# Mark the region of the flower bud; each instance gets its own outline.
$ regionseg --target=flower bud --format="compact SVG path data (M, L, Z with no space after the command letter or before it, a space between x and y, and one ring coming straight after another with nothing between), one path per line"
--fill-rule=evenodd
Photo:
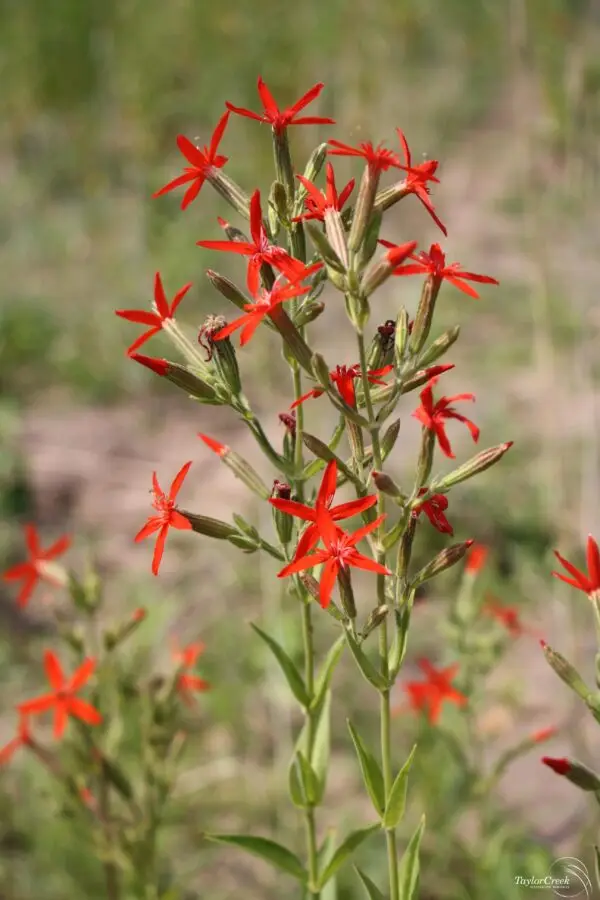
M473 544L473 540L468 540L444 549L432 560L418 572L412 582L412 587L416 587L451 567L461 560L469 548Z
M387 618L389 611L389 607L386 605L379 605L371 612L365 624L361 635L363 640L367 638L370 633L381 625L382 622Z
M260 498L264 500L268 499L270 495L270 491L247 460L234 451L229 447L201 433L197 434L211 450L216 453L221 459L246 486Z
M293 518L290 514L277 509L273 506L272 511L275 528L280 541L283 545L287 545L292 539L294 528ZM291 497L291 488L289 484L280 481L276 479L273 483L271 497L289 500Z
M361 293L367 298L390 277L398 266L415 250L417 243L413 241L387 250L375 263L370 266L363 276L360 287Z
M259 548L257 543L247 536L239 534L233 534L227 538L229 542L244 552L248 554L256 552Z
M322 143L314 150L309 158L303 174L304 179L312 183L314 182L320 173L326 160L328 147L327 143ZM302 212L304 201L307 195L306 187L299 183L297 191L296 205L298 212L294 214L299 216Z
M328 367L322 355L318 353L315 353L312 358L311 362L314 375L320 385L327 389L330 385L330 375Z
M350 291L345 294L346 310L351 322L358 334L362 334L365 326L367 324L370 314L370 307L367 298L361 294L363 293Z
M457 469L445 476L435 483L435 489L444 492L451 487L468 479L486 470L500 460L513 444L512 440L500 445L483 451L472 458Z
M310 374L312 374L311 362L313 354L301 335L285 311L279 306L270 313L270 318L276 328L282 336L290 353L295 361Z
M394 448L395 444L400 432L401 420L398 419L391 423L391 424L386 431L381 440L381 446L382 456L384 460L388 457Z
M283 184L278 181L274 181L271 187L268 203L268 220L271 237L274 240L277 236L282 224L287 227L289 223L287 208L286 192Z
M374 470L371 473L372 479L378 491L394 498L402 496L400 489L391 477L385 473Z
M239 396L242 390L239 368L234 347L229 337L223 339L215 340L215 335L226 326L227 322L223 316L209 315L200 329L198 336L198 342L208 353L207 362L212 360L216 370L223 382L235 397Z
M234 181L221 169L210 167L206 171L206 175L207 179L222 197L245 218L249 220L249 215L250 199L238 184Z
M408 312L403 306L398 315L396 323L394 357L397 365L401 365L404 359L411 329Z
M105 648L110 651L118 646L134 633L146 618L147 613L144 608L138 608L133 613L115 632L105 632L104 637Z
M346 273L347 267L330 242L329 237L324 234L320 227L311 222L307 222L305 225L307 231L320 256L323 260L328 270L332 270L337 273L344 275Z
M424 284L412 332L410 337L409 344L410 349L413 354L419 353L422 349L426 341L430 331L438 293L439 293L439 285L438 281L428 277Z
M239 310L246 311L245 307L249 302L248 297L232 282L224 276L208 268L206 272L207 277L219 293L235 305Z
M600 778L590 769L582 764L566 758L559 758L543 757L542 762L556 773L564 777L576 786L585 791L596 792L600 791Z
M325 304L321 301L314 300L310 298L304 302L294 317L294 324L296 328L301 328L317 319L321 315L325 308Z
M397 571L400 581L406 581L412 551L412 547L417 525L417 521L416 516L411 515L408 519L398 547L397 566Z
M454 368L454 364L444 364L436 366L432 366L425 369L418 369L412 376L402 383L402 394L407 393L421 386L427 382L432 378L440 375Z
M273 141L273 147L277 179L284 186L287 197L287 204L291 207L294 198L295 190L295 185L294 174L290 151L287 129L273 129L272 135Z
M368 224L363 244L357 256L357 267L358 271L362 271L369 263L377 250L379 236L382 220L382 213L374 211Z
M150 369L160 376L165 377L192 397L200 402L215 405L222 405L224 401L207 382L196 375L185 366L162 359L151 358L140 354L132 353L130 358Z
M433 462L433 458L435 443L435 434L431 429L423 428L422 430L421 445L417 468L416 486L421 487L428 483Z
M576 669L559 653L554 650L542 640L541 644L546 660L561 680L565 683L587 703L592 694Z
M341 604L344 611L348 617L353 621L356 617L357 611L352 587L350 569L342 566L339 570L337 578L340 595Z
M432 363L440 357L455 343L459 336L461 327L457 325L445 332L424 351L421 356L419 361L419 365L425 367Z
M389 319L377 328L367 352L367 367L369 370L381 368L392 362L396 324L393 319Z
M345 231L341 214L338 210L331 208L326 211L324 218L325 230L328 242L341 263L344 273L348 268L349 263L348 256L348 251Z
M238 533L236 527L217 519L211 517L194 514L186 510L178 509L179 512L189 521L192 526L192 530L200 534L221 540L225 540Z
M380 176L379 170L366 164L361 180L354 211L348 244L349 250L355 254L360 250L365 238L373 210Z

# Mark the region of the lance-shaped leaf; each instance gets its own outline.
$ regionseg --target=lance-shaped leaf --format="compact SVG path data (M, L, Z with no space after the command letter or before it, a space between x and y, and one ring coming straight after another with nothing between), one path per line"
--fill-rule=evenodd
M376 811L380 816L383 815L385 804L385 793L383 775L380 767L375 758L364 744L360 736L352 724L350 720L346 720L357 755L364 783L371 800Z
M360 490L364 495L365 489L363 483L341 459L330 449L328 445L315 436L306 432L302 432L302 439L307 448L316 456L323 461L328 462L335 460L339 471Z
M412 836L400 862L399 873L399 900L415 900L418 891L420 867L419 856L420 846L425 826L425 816L423 815L419 824Z
M224 834L205 834L206 838L214 842L234 846L239 848L270 863L274 867L291 875L304 885L307 883L307 873L298 857L282 845L270 839L248 835Z
M382 825L386 830L392 830L396 828L403 817L406 804L406 800L408 781L408 777L416 749L416 745L414 745L408 758L396 777L391 788L387 801L383 818Z
M455 470L440 479L436 479L430 487L431 492L445 492L455 485L467 480L489 468L501 459L514 443L511 441L485 450L476 455Z
M370 877L369 877L357 867L353 867L362 884L366 892L368 900L385 900L385 896L377 887Z
M346 426L346 421L341 415L340 420L327 445L332 452L336 450L344 433ZM303 480L308 480L320 472L325 466L325 460L318 458L308 464L304 469L302 475Z
M273 638L264 632L256 625L251 622L251 627L268 646L277 660L292 692L297 700L305 709L309 707L311 702L311 698L308 693L303 679L292 660L278 642Z
M320 890L332 878L341 867L352 855L356 850L374 831L379 829L379 822L368 827L351 832L335 852L331 860L319 876L318 886Z
M294 804L303 809L316 805L319 792L318 780L313 768L301 750L296 750L291 763L288 775L288 783L291 798Z
M354 658L361 672L367 681L380 691L385 691L389 689L389 685L387 681L377 670L373 664L362 650L356 639L350 631L346 629L346 640Z
M330 723L331 695L328 691L323 694L319 707L311 710L312 721L306 720L297 740L293 759L288 774L289 789L294 803L298 806L315 805L320 804L325 790L330 750Z

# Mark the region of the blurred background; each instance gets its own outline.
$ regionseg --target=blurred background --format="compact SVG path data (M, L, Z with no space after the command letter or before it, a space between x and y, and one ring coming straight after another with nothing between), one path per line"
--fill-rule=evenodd
M228 519L238 510L268 531L269 513L251 506L230 473L195 437L200 429L257 461L251 437L227 410L197 407L123 355L138 330L113 314L115 309L149 306L155 270L160 270L169 296L188 280L195 283L179 311L192 333L209 313L231 313L203 275L209 266L243 283L243 263L196 247L196 240L220 237L217 214L241 225L207 184L199 200L182 214L179 192L152 201L151 194L182 170L174 139L179 132L206 143L227 100L257 110L256 77L261 74L283 107L321 80L328 86L311 112L336 118L336 129L297 128L292 135L297 169L320 140L395 142L395 126L404 129L415 158L441 160L433 200L449 231L447 257L502 281L475 301L445 286L436 328L462 325L447 392L474 390L483 448L512 438L516 446L497 469L453 492L452 520L458 538L474 537L492 547L486 578L493 593L513 604L591 678L593 655L586 602L550 578L553 546L577 561L587 532L599 534L599 254L600 3L595 0L355 0L209 4L203 0L0 0L0 268L0 552L4 569L23 555L21 524L36 521L46 542L66 531L76 535L75 564L94 558L106 582L109 615L142 604L152 609L139 651L160 665L159 643L173 633L207 642L204 671L215 688L201 700L196 754L183 781L172 828L181 880L196 898L209 886L213 897L288 897L289 884L233 851L206 849L198 838L202 829L241 830L251 824L265 834L286 835L299 825L281 789L297 722L277 673L246 625L250 619L269 624L290 649L300 650L295 609L274 590L272 566L185 535L172 537L159 580L150 575L151 547L131 540L150 511L149 482L155 468L164 487L187 458L195 461L181 498L187 508ZM439 835L470 833L451 818L452 777L413 794L409 827L427 803L440 817L425 843L424 897L520 897L513 875L546 871L548 861L566 851L589 857L587 804L534 756L515 765L496 797L511 842L485 870ZM31 790L46 790L25 759L0 776L0 895L7 900L102 896L95 862L73 845L68 825L52 819L50 799L34 806ZM552 753L594 761L594 744L570 698L529 642L511 644L480 725L493 751L537 724L563 727ZM0 587L0 674L5 685L0 735L11 736L14 706L40 657L40 638L50 627L43 588L23 614L15 612L14 593ZM341 664L335 766L323 825L343 825L364 813L344 725L344 690L359 722L375 715L368 690L355 692L355 673ZM282 440L277 415L291 400L277 346L264 335L240 356L247 393L274 441ZM269 131L233 116L223 143L230 177L267 194L273 175ZM384 236L397 242L417 238L425 249L441 236L417 202L409 198L386 221ZM400 303L414 311L420 285L408 278L377 292L372 326L396 315ZM328 307L315 342L332 362L354 362L350 334L330 327L339 313ZM403 432L393 460L397 475L412 467L418 432L411 399L401 410ZM443 640L431 635L439 614L424 611L414 633L411 661L423 650L445 663ZM425 734L424 771L441 772L446 764L432 735ZM397 724L399 754L411 745L419 724L404 719ZM325 437L327 410L314 405L308 421ZM176 357L160 335L146 347L150 355ZM435 587L439 611L457 581L450 577ZM339 900L359 897L347 872L339 887ZM442 544L421 528L423 557ZM455 439L459 458L472 451L463 434ZM340 159L338 183L356 171ZM366 867L381 864L365 850ZM265 481L275 477L258 461ZM322 645L332 638L328 619Z

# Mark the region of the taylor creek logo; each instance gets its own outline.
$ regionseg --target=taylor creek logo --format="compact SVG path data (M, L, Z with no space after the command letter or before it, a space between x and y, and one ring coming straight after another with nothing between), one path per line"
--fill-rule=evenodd
M592 884L585 864L576 858L572 857L563 857L554 861L545 877L515 875L515 885L536 890L551 890L555 896L562 898L592 898Z

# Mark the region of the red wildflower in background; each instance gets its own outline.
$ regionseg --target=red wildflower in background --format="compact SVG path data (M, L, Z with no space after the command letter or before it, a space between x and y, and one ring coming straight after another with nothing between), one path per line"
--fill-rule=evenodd
M413 507L411 515L417 519L421 512L425 513L430 522L439 532L451 535L453 535L453 528L445 516L445 511L448 507L448 498L443 494L437 493L432 495L426 500L414 507ZM419 496L423 496L427 492L428 488L424 487L419 490Z
M470 393L460 394L449 397L444 396L434 403L433 396L433 388L439 379L436 375L420 393L421 405L411 414L421 422L424 427L434 432L443 453L449 458L455 458L445 430L445 419L455 419L465 424L471 433L474 443L479 439L479 429L472 421L463 415L456 412L450 404L457 401L469 400L474 401L476 397Z
M558 731L557 727L550 726L538 730L530 735L530 740L534 743L539 744L550 740L557 735Z
M405 184L406 193L414 193L421 202L431 217L445 235L447 235L447 229L436 214L435 209L430 199L428 181L439 183L439 179L435 176L439 163L435 160L429 160L413 166L410 149L403 133L400 129L396 129L405 157L405 165L400 164L399 168L404 170L407 174Z
M282 133L289 125L322 124L336 124L332 118L310 116L298 117L298 113L318 97L324 87L324 83L317 83L294 104L284 110L280 110L265 82L259 76L257 85L258 91L263 107L262 115L245 108L237 107L226 101L227 110L238 114L271 125L275 133Z
M156 471L152 477L154 499L152 504L157 511L159 515L150 516L134 540L138 542L157 532L158 534L153 556L152 573L157 576L163 554L168 531L171 527L182 530L192 530L192 524L175 507L175 500L192 463L190 460L182 467L173 480L168 495L163 492L157 480Z
M479 300L479 294L469 285L465 282L469 280L481 283L499 285L498 281L490 276L482 275L461 269L459 262L446 265L446 258L439 244L435 243L430 246L429 253L422 251L410 257L415 262L397 268L393 274L399 276L422 274L428 275L439 286L442 280L446 280L466 294ZM380 242L385 246L394 246L389 242L381 240Z
M489 548L483 544L475 543L468 552L465 563L465 571L475 573L479 572L484 566L489 554Z
M572 577L568 577L558 572L552 572L553 576L578 589L589 595L600 591L600 552L596 541L590 533L587 540L587 562L588 574L576 568L573 564L568 561L555 549L554 553L556 557L562 565Z
M317 524L317 519L320 508L328 511L331 519L335 522L348 518L363 512L377 503L377 495L371 495L331 507L336 490L337 470L337 462L333 460L328 463L324 471L322 481L317 494L314 508L293 500L272 497L269 501L275 508L310 523L300 538L295 554L295 558L303 557L318 543L320 535Z
M375 148L371 142L363 142L356 148L341 142L335 139L330 139L328 143L330 147L327 152L331 155L359 157L363 158L366 163L373 173L377 173L386 171L391 167L401 167L400 159L394 152L385 148L381 143Z
M156 272L155 276L154 295L155 312L140 310L115 310L117 315L129 321L151 327L135 340L127 350L127 354L131 355L142 345L153 336L162 330L165 321L173 319L178 306L185 295L191 287L193 283L188 283L178 290L170 304L167 300L161 278L160 273Z
M184 195L181 205L182 211L197 197L211 169L222 168L229 159L217 153L219 144L223 136L229 117L229 112L226 112L219 121L213 133L209 146L205 146L202 151L183 135L178 135L177 144L180 151L191 165L185 167L184 172L153 194L154 199L185 184L190 184Z
M250 201L250 220L251 242L232 240L210 240L197 242L198 246L219 251L232 253L249 257L247 277L247 285L251 295L255 296L259 288L260 280L260 270L262 265L270 265L285 275L290 282L299 281L320 266L306 268L301 261L293 258L282 248L270 243L263 224L260 192L258 188L253 194Z
M296 282L284 286L276 283L270 292L260 288L253 292L254 302L243 306L246 312L213 335L213 340L218 341L230 336L234 332L241 327L240 346L244 346L252 337L256 329L265 317L269 315L282 303L293 298L304 295L310 290L310 286L303 287ZM306 268L303 278L317 269L319 265Z
M555 773L563 776L569 773L571 769L571 762L566 758L553 758L544 756L542 759L542 763L552 769Z
M70 678L66 679L58 657L48 649L44 655L44 668L52 691L18 705L17 710L24 716L39 714L54 709L54 734L58 739L63 735L69 716L79 719L90 726L102 723L102 716L96 708L74 695L82 689L94 672L96 661L92 658L86 658Z
M341 569L352 567L390 576L391 571L384 566L358 552L355 546L361 539L379 527L385 516L380 516L374 521L350 534L346 533L336 526L330 514L323 505L316 510L316 528L325 545L325 549L318 549L314 553L296 558L277 574L280 578L301 572L323 564L320 582L320 603L323 609L328 607L335 582Z
M467 704L467 698L450 684L458 671L458 663L445 668L438 669L425 659L420 659L417 664L426 676L426 681L410 681L403 686L409 697L409 701L412 708L418 710L426 711L430 722L435 724L438 720L445 701L461 706Z
M210 689L210 684L205 680L195 675L185 672L181 672L177 679L177 689L185 702L189 705L194 705L194 699L193 693L206 691ZM188 645L180 649L174 649L173 654L174 660L179 664L180 668L187 669L193 669L196 664L198 658L204 650L204 643L196 642Z
M352 366L338 366L329 373L331 381L335 384L343 400L351 407L356 408L356 400L354 380L361 377L360 365L356 364ZM393 365L388 365L381 368L367 371L367 376L369 383L377 385L387 385L381 378L393 370ZM299 398L290 406L292 410L308 399L317 399L326 392L321 388L314 388Z
M61 555L67 551L71 543L71 538L65 535L61 537L46 550L42 550L37 530L35 526L27 524L24 528L26 544L30 558L25 562L16 564L5 571L1 577L6 581L22 580L23 584L17 598L17 604L23 608L28 602L39 580L44 580L54 585L60 584L47 569L45 563Z
M14 754L20 747L29 745L31 738L27 717L21 716L18 724L16 736L9 741L5 746L0 749L0 766L9 763Z
M495 597L488 597L482 608L483 613L495 619L505 627L511 636L515 638L527 633L533 634L533 631L522 624L519 612L517 608L513 606L501 604Z
M308 192L304 201L307 212L291 220L295 222L306 220L318 220L323 222L328 211L341 211L353 190L355 183L354 179L350 180L338 196L335 181L335 175L332 165L328 162L326 166L326 189L324 194L316 186L302 175L296 176Z

